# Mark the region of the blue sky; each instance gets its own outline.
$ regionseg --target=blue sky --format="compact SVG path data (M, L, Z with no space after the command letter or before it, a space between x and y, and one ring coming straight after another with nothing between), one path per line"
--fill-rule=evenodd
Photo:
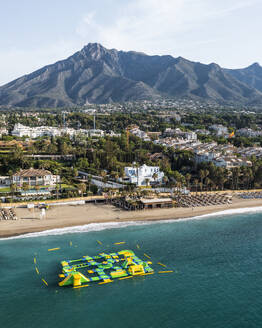
M43 66L68 57L90 42L98 42L108 48L115 48L119 50L133 50L140 51L150 54L170 54L176 57L181 56L191 60L207 63L215 62L223 67L234 68L244 67L256 62L262 62L262 47L261 40L262 22L261 18L262 6L262 0L135 0L51 0L11 0L0 5L0 26L1 30L0 43L1 47L0 56L0 86L20 76L31 72Z

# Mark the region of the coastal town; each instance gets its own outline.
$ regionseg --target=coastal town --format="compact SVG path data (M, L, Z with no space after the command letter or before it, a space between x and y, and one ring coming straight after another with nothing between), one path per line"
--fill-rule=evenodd
M261 264L262 241L262 60L261 56L262 0L209 1L205 0L135 0L21 1L1 1L0 111L0 328L51 328L55 327L100 328L260 328L262 320L262 268Z
M122 109L127 107L130 109L131 104L98 106L74 111L14 111L10 112L3 110L0 114L1 127L0 154L0 198L2 208L13 208L33 206L37 208L39 204L45 204L75 202L101 202L126 211L185 207L189 208L231 204L237 194L239 199L261 198L262 178L262 116L250 111L230 112L218 111L217 115L211 115L208 109L199 113L191 109L184 110L172 109L173 104L150 104L146 102L140 104L142 113L136 113L137 103L133 104L134 113ZM4 220L20 216L4 213L0 217ZM157 105L161 108L156 112Z

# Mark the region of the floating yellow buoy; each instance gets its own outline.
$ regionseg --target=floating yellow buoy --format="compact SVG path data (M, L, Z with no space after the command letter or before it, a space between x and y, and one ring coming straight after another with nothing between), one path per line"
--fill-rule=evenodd
M43 278L42 281L46 284L44 285L48 286L48 284Z
M161 263L162 262L157 262L157 264L159 264L161 266L165 267L167 266Z
M127 242L116 242L118 243L113 243L116 245L125 244Z
M108 279L104 280L104 281L99 283L101 286L101 284L105 284L113 282L112 280Z
M48 249L48 251L52 251L59 250L61 248L59 247L56 248Z
M145 252L144 255L144 256L150 259L151 259L150 255L149 257Z
M129 276L125 277L119 278L119 280L130 279L128 278L133 278L133 276Z
M81 286L77 286L73 287L74 289L87 287L90 285L83 285Z
M39 271L37 267L35 267L36 273L39 274Z
M170 270L168 271L160 271L157 273L172 273L174 271Z
M102 245L102 242L98 240L97 239L97 243L101 245Z
M141 274L142 276L154 274L154 272L150 272L146 273L143 273Z

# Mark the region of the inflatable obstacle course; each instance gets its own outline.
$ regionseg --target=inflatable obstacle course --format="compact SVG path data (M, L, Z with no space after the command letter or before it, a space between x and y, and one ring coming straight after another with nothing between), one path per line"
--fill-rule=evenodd
M62 273L58 276L64 279L59 284L59 286L73 286L74 288L78 288L83 284L87 286L87 284L94 283L102 284L112 282L112 279L118 279L141 275L153 274L154 270L149 265L148 261L144 261L138 258L132 250L123 250L118 252L108 254L104 253L92 257L87 255L77 260L67 260L61 262L62 268Z

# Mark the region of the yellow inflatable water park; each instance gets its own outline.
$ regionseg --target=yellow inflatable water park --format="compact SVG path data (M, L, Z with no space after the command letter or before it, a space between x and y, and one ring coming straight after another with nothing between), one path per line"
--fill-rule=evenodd
M74 288L78 288L86 286L90 283L97 283L102 284L112 282L113 280L118 278L123 279L134 276L151 274L155 271L148 265L152 262L147 261L143 261L137 257L133 251L129 250L124 250L117 252L108 254L102 253L96 256L84 256L80 259L74 260L66 260L61 262L62 268L62 273L58 276L63 279L59 284L59 286L73 286Z

